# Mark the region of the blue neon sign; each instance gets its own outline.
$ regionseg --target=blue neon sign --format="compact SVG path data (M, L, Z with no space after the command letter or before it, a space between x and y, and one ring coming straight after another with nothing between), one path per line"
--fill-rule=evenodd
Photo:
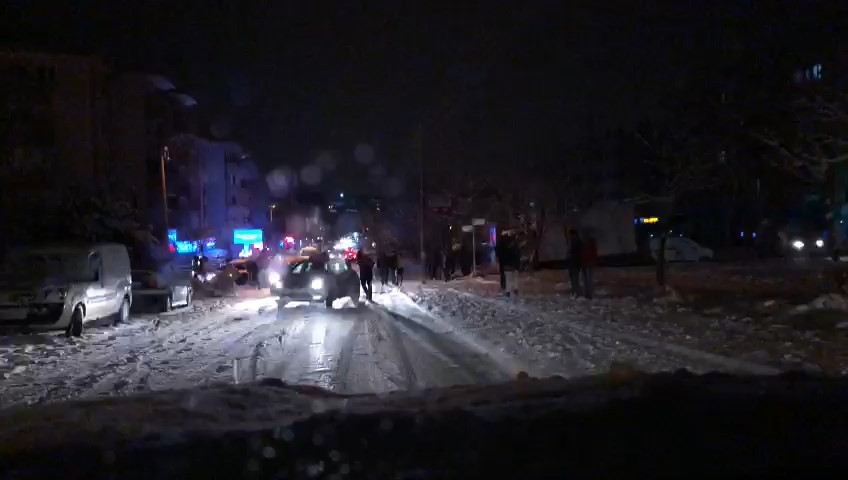
M198 242L192 241L176 241L175 245L177 253L181 254L194 253L198 252L199 250Z
M169 242L173 244L177 242L177 230L175 229L168 229L167 231L167 235Z
M242 245L251 245L263 242L263 233L261 229L233 229L233 244Z

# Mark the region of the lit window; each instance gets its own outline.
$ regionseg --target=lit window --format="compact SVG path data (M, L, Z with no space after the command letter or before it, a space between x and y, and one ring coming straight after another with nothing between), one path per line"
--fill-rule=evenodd
M821 80L822 78L822 66L821 64L817 64L812 67L812 76L814 80Z

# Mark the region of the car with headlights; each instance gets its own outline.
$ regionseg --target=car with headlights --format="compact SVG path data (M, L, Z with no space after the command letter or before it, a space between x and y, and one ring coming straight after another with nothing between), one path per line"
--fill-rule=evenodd
M358 304L360 293L360 286L358 274L342 259L336 258L330 259L319 256L314 256L308 259L289 265L288 269L282 273L278 272L268 272L272 295L279 296L281 301L291 301L324 302L327 307L331 307L334 300L348 296L354 304Z
M129 255L125 245L105 243L84 245L62 245L30 248L10 253L0 273L0 327L22 328L28 330L43 330L64 329L67 336L82 336L84 323L103 318L110 318L116 323L127 320L132 302L131 275Z
M824 257L828 255L827 240L824 232L794 231L784 231L779 234L782 254L786 257Z

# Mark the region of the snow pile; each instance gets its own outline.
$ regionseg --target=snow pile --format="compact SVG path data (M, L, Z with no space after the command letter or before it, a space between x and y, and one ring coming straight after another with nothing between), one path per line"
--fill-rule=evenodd
M602 297L589 301L552 293L535 295L522 295L517 304L539 312L560 312L569 316L572 320L628 335L632 334L651 339L661 339L663 343L783 369L821 371L831 374L848 374L848 325L841 311L834 308L845 304L844 297L830 295L817 300L814 305L831 307L827 309L810 308L807 304L798 311L785 311L785 299L775 300L769 297L762 303L756 303L744 313L736 312L732 304L711 305L699 314L694 311L695 305L688 303L642 301L634 296ZM501 292L473 288L471 284L456 282L451 287L489 300L503 302Z
M848 311L848 299L846 296L838 294L826 294L818 297L805 306L809 309L824 309Z
M684 368L699 372L717 370L749 371L757 370L761 373L775 373L769 369L721 357L678 345L673 345L636 334L629 328L616 328L615 323L641 310L634 299L627 299L610 308L610 301L594 301L556 297L551 302L537 299L514 302L485 298L448 288L423 287L415 297L426 307L448 318L460 328L481 336L486 340L535 367L534 375L562 375L568 377L606 371L614 364L631 365L646 371L666 371Z

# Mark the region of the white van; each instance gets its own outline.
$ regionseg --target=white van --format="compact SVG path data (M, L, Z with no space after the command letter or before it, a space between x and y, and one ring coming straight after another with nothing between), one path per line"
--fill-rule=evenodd
M61 246L26 249L10 253L0 272L0 327L21 327L32 330L64 329L67 336L81 336L85 322L102 318L111 317L116 324L127 319L132 301L130 260L126 247L119 244L97 244L82 246Z

